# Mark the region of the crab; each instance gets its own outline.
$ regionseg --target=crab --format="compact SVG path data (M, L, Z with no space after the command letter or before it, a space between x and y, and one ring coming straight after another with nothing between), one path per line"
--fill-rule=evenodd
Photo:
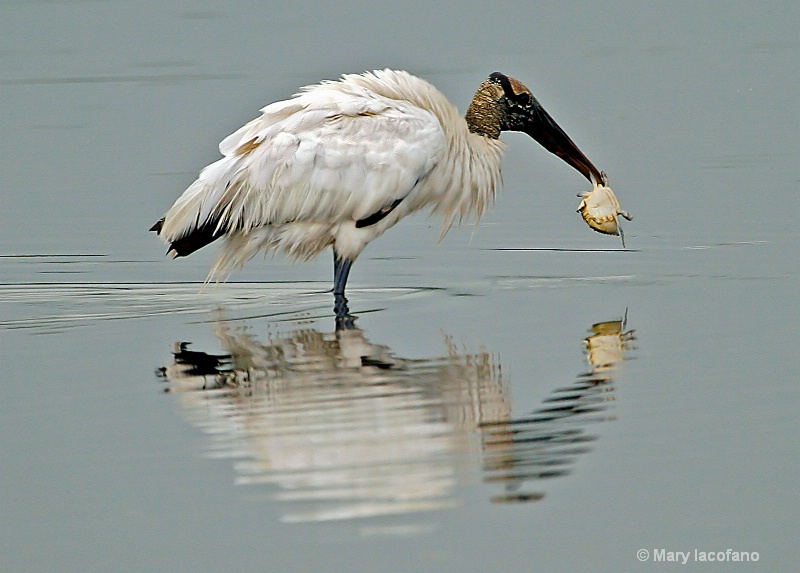
M602 171L600 181L595 183L592 190L578 195L582 199L577 210L582 216L586 223L594 230L600 233L621 236L623 247L625 247L624 235L618 219L619 215L631 222L633 216L621 209L620 204L612 189L608 185L607 175Z

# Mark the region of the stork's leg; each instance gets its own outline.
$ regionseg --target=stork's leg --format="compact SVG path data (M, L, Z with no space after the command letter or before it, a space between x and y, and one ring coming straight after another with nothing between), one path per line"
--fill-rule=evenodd
M334 249L334 287L333 291L334 295L340 295L344 296L345 288L346 284L352 264L352 260L340 257Z
M336 330L350 329L354 327L353 321L355 317L351 316L349 312L348 302L344 295L345 288L350 269L352 265L352 260L340 257L334 249L334 286L333 291L335 304L334 309L336 320Z

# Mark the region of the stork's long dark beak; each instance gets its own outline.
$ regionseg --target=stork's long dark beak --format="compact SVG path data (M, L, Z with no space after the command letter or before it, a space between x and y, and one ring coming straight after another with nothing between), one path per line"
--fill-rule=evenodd
M581 173L591 182L591 176L598 184L604 180L600 172L583 153L571 139L539 103L535 98L527 109L521 130L528 134L546 149L562 159Z

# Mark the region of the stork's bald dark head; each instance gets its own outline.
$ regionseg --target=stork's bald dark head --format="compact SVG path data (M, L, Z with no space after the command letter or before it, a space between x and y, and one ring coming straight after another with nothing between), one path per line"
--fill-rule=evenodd
M469 107L465 118L470 132L486 137L497 139L502 131L518 131L526 133L542 145L547 150L560 157L590 180L593 175L596 181L600 182L600 173L551 117L522 82L499 72L494 72L479 87Z

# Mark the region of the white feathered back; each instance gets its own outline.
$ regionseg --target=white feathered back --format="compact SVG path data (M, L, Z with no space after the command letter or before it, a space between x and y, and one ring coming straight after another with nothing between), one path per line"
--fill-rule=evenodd
M501 142L472 134L454 106L434 86L406 72L382 70L308 86L290 99L265 106L260 116L221 141L219 148L224 157L206 167L166 214L160 233L170 243L203 229L228 237L211 274L219 277L262 250L281 249L295 258L309 259L326 247L338 241L351 252L342 253L353 260L364 246L406 215L429 205L444 215L442 236L457 218L473 215L480 217L500 183ZM394 211L374 225L358 229L355 223L391 206Z

